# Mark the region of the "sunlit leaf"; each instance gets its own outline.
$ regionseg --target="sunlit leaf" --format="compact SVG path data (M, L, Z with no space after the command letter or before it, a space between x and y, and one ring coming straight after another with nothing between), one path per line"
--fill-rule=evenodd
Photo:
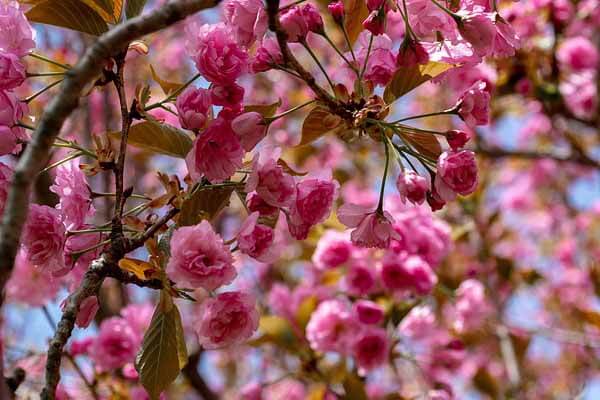
M303 328L307 325L313 312L316 308L318 303L318 299L314 294L305 298L300 304L296 312L296 320L299 326Z
M400 128L399 133L402 139L416 149L421 154L433 160L436 160L442 152L441 146L437 138L434 134L415 131L417 130L412 130Z
M301 140L299 146L308 144L316 140L322 136L340 126L342 119L338 116L331 113L325 108L318 106L309 112L303 123Z
M227 206L231 195L234 189L234 186L226 187L215 187L198 190L191 198L185 200L182 205L178 221L179 226L187 226L194 225L205 219L211 220L223 209Z
M368 400L368 398L364 384L359 377L353 374L348 374L344 380L343 383L345 394L342 398L344 400Z
M384 94L384 100L389 104L398 98L409 92L420 85L441 74L449 69L455 67L451 64L432 61L424 65L418 65L410 67L400 67L395 73L391 81L386 88Z
M128 137L128 144L137 147L153 152L184 159L192 147L192 139L182 130L167 124L163 124L153 121L145 121L131 126ZM120 140L121 132L110 132L109 137Z
M36 22L65 28L97 36L101 35L108 30L108 25L96 11L87 5L77 0L62 0L60 1L48 0L36 5L26 13L27 19L32 22Z
M265 315L260 318L259 327L259 333L262 335L257 339L249 342L250 344L257 343L255 344L270 343L275 344L285 349L295 350L295 338L292 327L287 319L273 315Z
M600 312L589 309L580 309L579 312L580 312L582 316L584 321L591 325L595 326L596 328L600 328Z
M130 272L134 274L140 279L144 280L148 280L156 276L157 268L152 264L148 262L136 259L128 258L124 258L118 261L118 266L124 270Z
M148 0L129 0L127 1L126 10L126 15L129 19L137 16L140 15L147 1Z
M360 33L364 29L362 24L369 14L369 12L365 0L343 0L345 13L344 18L344 24L351 44L354 44Z
M275 102L270 104L253 104L255 105L250 104L244 106L244 112L257 112L266 118L271 117L276 113L278 108L280 107L282 103L281 99L277 99L279 100Z
M135 366L140 376L140 381L152 399L158 399L160 394L164 390L173 382L187 362L187 353L180 313L168 292L162 290L160 296L160 300L155 310L149 327L145 334L141 348L136 358Z
M123 0L80 0L92 8L107 22L111 24L116 24L120 21L123 5Z
M169 95L173 93L183 86L183 83L173 82L162 79L156 72L152 65L150 65L150 68L153 80L157 82L163 91L165 95Z

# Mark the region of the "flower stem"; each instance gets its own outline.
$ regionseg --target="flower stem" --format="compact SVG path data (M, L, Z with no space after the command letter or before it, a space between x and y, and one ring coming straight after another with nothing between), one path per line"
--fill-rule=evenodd
M324 31L322 35L330 45L336 52L346 63L356 74L358 76L359 76L359 72L356 66L349 61L331 39Z
M45 87L39 91L26 98L22 100L23 102L28 104L29 103L42 94L53 87L59 84L64 80L62 79L59 80L54 82Z
M371 33L368 47L367 52L362 70L360 72L359 76L359 80L362 80L362 78L366 70L370 56L373 42L374 37L373 33L372 35Z
M442 115L451 115L456 114L457 110L454 108L451 109L429 113L402 118L395 121L391 122L391 124L398 124L398 123L410 120L419 119L435 116Z
M461 17L455 13L451 11L447 8L445 7L435 0L431 0L434 4L446 13L451 17L458 23L461 19Z
M346 29L344 24L341 25L341 26L344 37L353 59L354 63L358 65L358 62L354 52L353 47L351 43Z
M380 192L379 201L377 208L377 213L383 213L383 201L385 190L385 186L388 172L389 158L389 152L387 138L385 137L385 133L381 132L384 137L383 140L385 155L385 160L384 171L382 179Z
M191 78L185 83L164 99L160 101L145 107L145 111L149 111L156 108L162 107L163 104L171 101L177 98L178 95L196 80L202 75L198 73Z
M83 153L79 151L77 151L63 159L60 160L48 166L40 171L40 174L48 171L63 164L80 156L84 154Z
M335 87L325 69L318 59L317 57L312 50L305 41L302 41L302 44L304 47L308 52L324 75L330 86L333 92L335 93Z
M66 70L65 72L46 72L38 73L26 72L26 76L27 78L40 77L61 76L62 76L66 74Z
M278 119L283 117L296 111L306 106L316 102L316 98L306 102L292 108L281 113L268 118L264 118L266 119L268 123L272 123Z
M56 66L60 67L64 69L69 70L71 67L65 64L58 62L39 54L31 52L31 53L27 54L32 57Z

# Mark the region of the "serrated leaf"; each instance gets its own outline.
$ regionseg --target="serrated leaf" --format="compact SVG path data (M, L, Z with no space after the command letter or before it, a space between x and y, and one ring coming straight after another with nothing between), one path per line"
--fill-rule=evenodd
M87 5L77 0L62 0L60 1L48 0L34 6L26 14L27 19L31 22L36 22L65 28L97 36L101 35L108 30L108 25L96 11Z
M317 106L310 111L303 123L301 140L298 146L302 146L311 143L327 133L335 129L342 123L342 119L340 117L329 112L329 110L323 107Z
M144 280L148 280L156 276L157 268L152 264L148 262L141 260L126 257L118 261L118 266L122 269L132 273L140 279Z
M407 67L400 67L395 73L391 81L386 88L384 92L384 100L389 104L420 85L441 74L449 69L455 67L451 64L432 61L426 64Z
M359 377L354 374L348 374L344 380L343 383L345 394L342 398L344 400L368 400L368 398L364 384Z
M417 130L399 127L398 132L402 139L413 147L421 154L435 161L443 151L438 140L434 134L424 132L420 132Z
M217 187L201 188L190 198L185 200L182 205L178 221L178 226L189 226L194 225L205 219L212 220L228 203L235 186L228 186L226 187Z
M126 15L129 19L137 16L140 15L147 1L148 0L129 0L127 1L126 10Z
M150 68L153 80L157 82L163 91L166 96L168 96L173 93L179 89L184 85L183 83L173 82L166 80L162 79L156 72L152 65L150 65Z
M112 24L116 24L120 21L123 5L123 0L79 0L84 3L93 9L102 17L105 22Z
M244 112L257 112L266 118L271 117L276 113L277 109L281 106L282 102L280 98L279 100L270 104L264 104L244 105Z
M160 300L155 310L149 327L144 336L141 349L136 358L135 366L140 376L140 381L152 399L158 399L160 394L164 390L173 382L187 362L187 353L180 313L169 294L163 290L160 295Z
M365 0L343 0L345 13L344 18L344 25L348 35L351 44L354 44L360 33L364 29L362 24L369 14L369 12Z
M182 130L167 124L163 124L153 121L145 121L131 126L128 137L128 144L140 148L153 152L179 158L185 158L192 147L192 140L188 134ZM120 139L122 133L118 132L110 132L109 136L115 139Z

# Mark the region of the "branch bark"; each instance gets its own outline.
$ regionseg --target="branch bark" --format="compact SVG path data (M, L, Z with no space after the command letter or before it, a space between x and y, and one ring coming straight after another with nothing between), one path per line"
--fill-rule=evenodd
M199 350L188 357L188 362L185 366L182 371L186 377L189 383L204 400L217 400L220 398L218 394L213 391L207 384L203 377L199 373L197 369L202 354L202 350Z

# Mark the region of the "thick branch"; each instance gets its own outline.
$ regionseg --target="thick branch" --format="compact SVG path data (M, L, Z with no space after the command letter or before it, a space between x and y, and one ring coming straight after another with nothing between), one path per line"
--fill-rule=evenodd
M182 371L189 383L196 391L201 396L203 400L219 400L219 395L213 391L207 384L204 379L199 373L197 368L201 357L202 351L198 349L198 351L189 356L188 362L185 366Z
M570 163L577 164L589 167L600 168L600 162L594 160L588 157L581 157L577 155L564 156L556 154L544 152L509 150L498 148L493 148L481 147L477 149L477 154L492 158L516 158L532 160L550 159L562 163Z
M77 65L67 72L59 92L50 103L43 114L30 142L16 167L10 191L7 200L0 233L0 290L2 291L11 273L17 251L22 230L26 218L32 182L48 161L49 151L65 120L78 105L83 88L101 73L106 60L122 52L131 41L169 26L196 12L216 5L220 0L175 0L147 14L132 19L116 27L99 38L89 49Z

